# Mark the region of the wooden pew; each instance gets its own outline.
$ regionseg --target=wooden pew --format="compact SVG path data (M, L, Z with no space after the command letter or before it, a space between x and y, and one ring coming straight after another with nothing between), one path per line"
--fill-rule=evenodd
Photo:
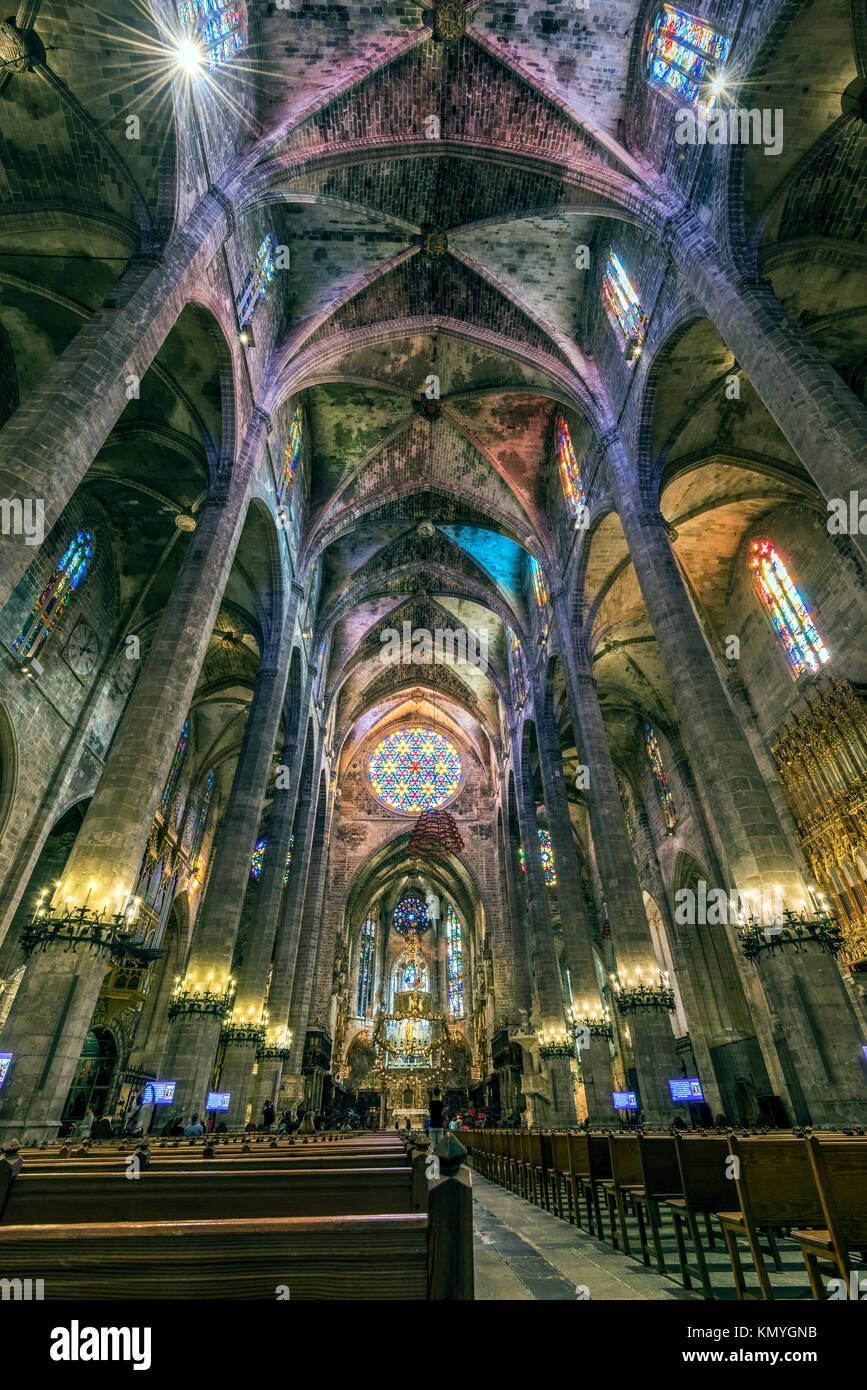
M760 1245L760 1229L767 1235L776 1266L780 1267L773 1232L778 1227L823 1227L824 1217L806 1145L803 1140L792 1138L761 1137L741 1139L732 1134L729 1139L731 1155L740 1160L734 1183L741 1211L725 1211L718 1214L732 1267L738 1298L743 1301L755 1299L747 1289L737 1244L739 1236L747 1241L758 1278L762 1299L773 1302L774 1294Z
M647 1238L645 1216L650 1227L653 1253L659 1273L666 1273L660 1234L660 1208L662 1203L681 1194L680 1176L674 1137L670 1135L647 1135L639 1132L637 1137L641 1185L631 1189L631 1197L638 1224L643 1264L650 1265L651 1245Z
M383 1214L224 1220L216 1222L140 1222L0 1227L0 1260L6 1278L42 1278L46 1300L193 1299L277 1299L277 1289L287 1289L290 1300L426 1300L428 1287L426 1214Z
M642 1177L637 1135L612 1135L608 1139L611 1164L611 1178L602 1180L601 1185L607 1208L610 1226L612 1244L615 1250L619 1248L615 1218L619 1222L623 1251L628 1255L630 1250L626 1217L626 1210L631 1201L631 1194L641 1186Z
M26 1167L13 1182L0 1217L0 1226L47 1224L205 1220L220 1221L228 1216L249 1219L278 1216L395 1214L412 1211L411 1168L408 1164L400 1168L324 1169L312 1167L287 1172L253 1169L234 1174L214 1171L156 1172L142 1171L135 1180L122 1173L28 1174Z
M602 1184L612 1176L608 1134L578 1133L570 1132L569 1139L573 1181L580 1197L584 1199L587 1211L589 1233L604 1239L599 1197ZM576 1199L576 1211L579 1204Z
M824 1217L824 1227L814 1230L793 1230L791 1234L799 1242L807 1270L814 1299L823 1300L827 1297L818 1263L830 1265L847 1287L847 1297L852 1294L850 1252L855 1249L867 1251L867 1142L860 1140L819 1138L814 1135L806 1139L806 1146Z
M705 1298L713 1299L714 1295L707 1268L698 1218L703 1215L709 1249L715 1248L711 1215L730 1208L734 1181L726 1176L731 1149L729 1137L683 1135L679 1133L674 1135L682 1196L667 1198L665 1204L672 1213L683 1284L686 1289L692 1289L692 1278L700 1281ZM683 1228L684 1222L689 1233L695 1254L696 1265L691 1265L688 1260Z
M576 1201L576 1191L572 1173L568 1132L551 1134L551 1169L550 1180L554 1211L558 1217L580 1225L580 1208ZM562 1211L565 1197L566 1214Z

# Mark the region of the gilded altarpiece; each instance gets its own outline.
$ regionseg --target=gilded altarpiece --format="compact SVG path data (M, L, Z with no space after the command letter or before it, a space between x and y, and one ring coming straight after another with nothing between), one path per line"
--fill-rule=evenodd
M838 916L845 936L841 960L851 967L867 970L867 698L847 680L837 680L820 690L806 709L787 726L772 748L782 781L794 813L803 848L816 884Z

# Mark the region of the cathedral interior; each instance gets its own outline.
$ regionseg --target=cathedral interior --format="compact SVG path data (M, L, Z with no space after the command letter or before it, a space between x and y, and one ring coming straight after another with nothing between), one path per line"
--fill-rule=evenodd
M28 1271L27 1223L115 1220L110 1190L86 1219L64 1163L120 1163L134 1142L177 1167L185 1128L241 1189L248 1146L289 1155L304 1142L356 1156L442 1154L428 1223L472 1184L478 1220L553 1222L655 1270L645 1298L747 1296L722 1239L714 1247L722 1294L661 1245L650 1174L617 1172L657 1144L680 1195L689 1144L738 1158L744 1264L761 1297L819 1299L867 1253L867 202L867 12L858 0L404 0L377 5L279 0L22 0L0 23L0 1137L0 1273ZM804 1206L756 1222L789 1250L785 1278L763 1262L748 1205L770 1144L796 1157ZM326 1196L238 1197L239 1218L420 1212L405 1196ZM542 1298L493 1255L477 1252L475 1298ZM834 1228L822 1184L838 1145L863 1194ZM57 1194L36 1218L26 1183L57 1181ZM830 1224L823 1283L806 1232ZM63 1288L44 1241L33 1268ZM129 1210L147 1222L147 1172ZM298 1298L317 1294L299 1254Z

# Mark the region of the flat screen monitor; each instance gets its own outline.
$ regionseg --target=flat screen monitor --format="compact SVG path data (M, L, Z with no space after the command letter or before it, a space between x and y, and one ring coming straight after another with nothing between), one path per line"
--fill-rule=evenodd
M227 1092L209 1092L207 1097L206 1108L207 1111L228 1111L231 1093Z
M10 1053L0 1053L0 1086L1 1088L7 1075L14 1054Z
M631 1091L616 1091L612 1093L613 1099L614 1108L620 1110L637 1110L638 1107L636 1093Z
M143 1105L167 1105L173 1102L176 1085L176 1081L154 1081L146 1084L143 1093Z
M684 1102L693 1103L702 1102L704 1098L700 1080L696 1078L680 1078L668 1080L672 1100L676 1102Z

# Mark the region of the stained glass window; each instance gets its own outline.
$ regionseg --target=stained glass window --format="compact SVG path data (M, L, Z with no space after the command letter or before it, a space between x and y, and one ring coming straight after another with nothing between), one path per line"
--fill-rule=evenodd
M202 846L215 783L215 769L212 769L208 776L203 794L191 852L191 857L194 864Z
M288 502L294 483L296 468L300 457L302 436L302 412L299 404L293 414L289 430L289 436L284 453L284 460L280 483L278 490L278 504L281 508Z
M263 838L258 840L253 850L251 860L251 877L255 880L259 880L261 874L267 842L267 840Z
M317 660L317 667L314 688L314 700L317 704L320 699L322 685L325 666L325 660L328 640L326 637L321 644Z
M79 530L74 536L32 610L24 628L13 643L14 648L23 657L37 658L57 625L74 592L86 578L94 551L93 537L89 531Z
M294 846L294 833L290 835L289 847L286 858L285 867L283 876L282 885L285 887L288 882L291 864L292 854Z
M430 925L427 907L423 899L414 896L410 896L401 900L395 908L392 921L394 930L402 935L406 935L410 932L414 932L419 935L423 934Z
M677 822L677 813L672 794L668 781L657 739L653 727L647 724L645 730L645 741L648 758L651 766L666 825L669 830L673 829Z
M770 540L753 541L751 563L754 573L757 592L785 648L795 674L799 675L808 670L817 672L831 657L811 618L810 614L783 561Z
M646 60L649 80L675 94L707 114L715 104L716 96L711 87L714 79L722 74L731 46L731 38L717 33L712 27L666 3L659 11L648 35Z
M447 908L446 919L447 970L449 1012L453 1018L462 1018L463 1014L462 947L462 925L450 903Z
M202 45L208 66L214 70L230 60L245 44L241 12L227 0L178 0L177 7L180 20L190 39Z
M509 632L509 653L515 683L518 706L522 706L526 700L526 680L523 653L519 639L510 627Z
M547 585L544 573L538 561L532 556L530 567L534 593L539 614L540 631L544 639L547 637L549 628L547 611L548 593Z
M386 805L407 815L413 815L442 806L455 796L460 786L462 771L461 757L453 744L444 736L429 728L403 728L390 735L379 744L370 758L369 775L373 791Z
M556 886L556 878L552 846L549 832L544 829L539 829L538 833L540 848L540 855L546 886Z
M373 967L375 940L375 918L369 914L362 923L360 939L359 977L357 1003L357 1014L363 1017L367 1015L370 1008L373 978Z
M275 271L274 257L276 250L276 244L272 235L268 233L261 244L249 273L237 298L237 304L239 323L241 328L252 319L259 301L263 298L268 285L272 279Z
M557 419L557 456L563 490L571 516L576 519L583 515L583 509L585 505L585 496L569 430L565 420L562 416Z
M189 718L187 718L182 729L176 749L169 775L166 782L161 801L161 809L165 811L170 804L176 788L187 745L189 734Z
M647 328L647 317L642 307L635 289L616 254L610 250L602 283L603 300L614 317L626 340L636 340L640 345L644 340Z
M538 833L540 848L540 858L542 865L546 886L556 886L556 877L552 847L549 832L539 828ZM526 858L523 846L519 850L519 859L522 871L526 872Z
M617 784L623 807L624 818L629 838L633 840L634 834L634 824L631 814L629 797L622 779L619 774L616 776Z

